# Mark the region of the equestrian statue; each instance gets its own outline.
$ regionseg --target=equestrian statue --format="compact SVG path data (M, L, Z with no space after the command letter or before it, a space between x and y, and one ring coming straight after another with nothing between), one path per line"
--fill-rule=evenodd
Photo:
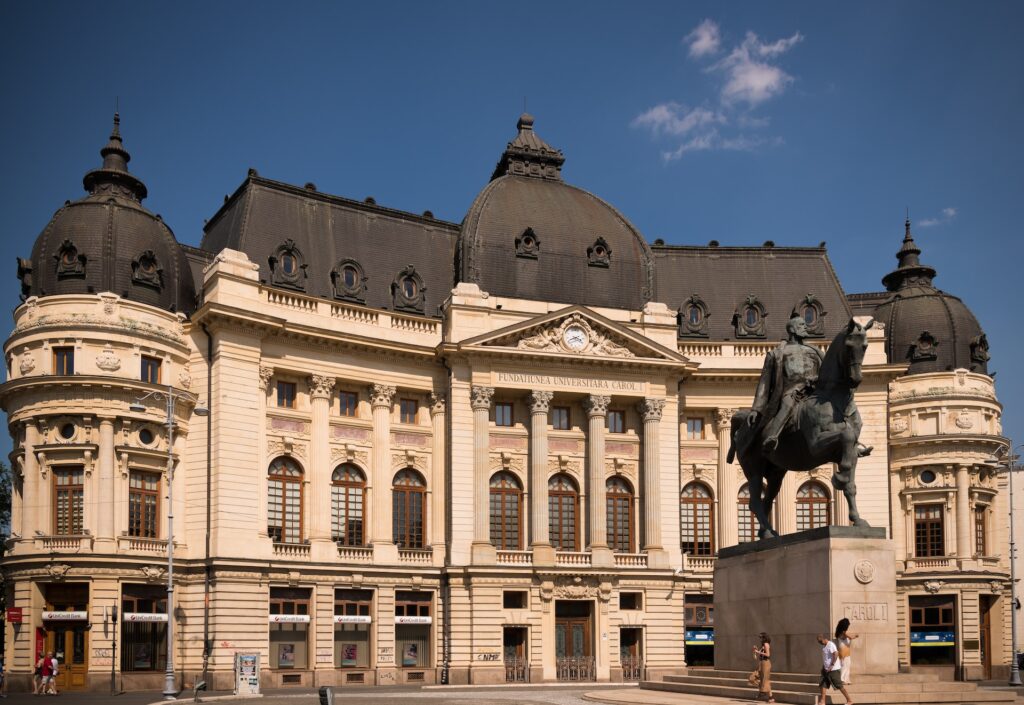
M831 478L832 486L846 496L851 524L855 526L870 526L859 514L856 503L855 472L858 458L870 454L872 448L859 443L862 421L854 400L854 391L862 380L862 364L867 345L866 331L872 327L873 320L863 326L852 319L833 340L824 357L817 348L803 343L808 334L806 321L795 314L786 324L788 338L767 354L751 409L738 411L733 416L728 463L738 458L750 489L750 508L759 523L758 538L778 536L770 521L771 510L787 470L809 470L827 463L838 464Z

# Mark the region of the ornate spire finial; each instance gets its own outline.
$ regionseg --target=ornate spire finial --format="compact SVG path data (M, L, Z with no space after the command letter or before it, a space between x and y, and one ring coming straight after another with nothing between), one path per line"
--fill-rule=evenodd
M534 116L524 111L517 121L517 135L507 146L492 175L492 180L505 175L524 176L552 180L561 180L560 170L565 160L562 152L549 145L534 132Z
M905 232L901 247L897 253L898 267L883 278L883 283L889 291L895 291L906 285L916 285L931 286L932 279L936 274L934 269L926 265L921 264L919 258L921 251L915 242L912 235L908 209L905 225Z
M100 151L103 161L102 166L86 174L83 181L86 190L93 193L103 190L113 190L141 202L146 197L147 189L142 182L128 171L128 166L131 156L124 145L120 131L120 113L115 111L113 118L113 126L107 143Z

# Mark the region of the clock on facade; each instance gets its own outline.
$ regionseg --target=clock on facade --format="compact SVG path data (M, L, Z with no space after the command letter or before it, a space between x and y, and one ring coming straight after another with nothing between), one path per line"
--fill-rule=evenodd
M576 351L582 350L588 344L588 335L585 329L577 325L571 325L564 330L563 335L563 339L566 346L570 349Z

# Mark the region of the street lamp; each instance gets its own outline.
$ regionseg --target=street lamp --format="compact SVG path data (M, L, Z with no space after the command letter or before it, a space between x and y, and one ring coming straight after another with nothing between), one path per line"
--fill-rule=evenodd
M166 700L175 700L179 691L175 685L173 658L173 626L174 622L173 607L173 479L174 465L173 461L174 421L175 408L178 400L191 400L192 396L174 389L172 385L167 385L167 391L152 391L137 399L129 406L129 410L135 413L144 413L148 409L142 402L151 398L165 403L167 438L167 475L168 481L167 508L167 592L166 609L167 613L165 686L162 694ZM209 415L209 409L198 404L193 411L197 416L204 417Z
M1017 604L1015 568L1016 547L1015 543L1013 473L1019 469L1015 465L1014 447L1012 441L1008 441L1006 446L1002 446L994 457L989 459L988 465L996 467L1005 467L1008 475L1010 538L1009 550L1011 578L1011 641L1012 647L1009 686L1022 686L1017 659L1018 641L1016 613Z

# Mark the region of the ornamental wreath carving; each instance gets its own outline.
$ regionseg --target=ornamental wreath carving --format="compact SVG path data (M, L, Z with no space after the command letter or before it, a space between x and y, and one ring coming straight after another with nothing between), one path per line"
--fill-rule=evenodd
M943 585L943 581L939 580L935 580L931 581L926 581L923 586L926 591L932 594L936 593L941 589Z
M554 588L554 597L557 599L567 599L574 600L596 598L598 595L598 589L596 585L559 585Z
M873 581L875 573L875 567L871 561L867 560L861 560L856 563L854 567L854 575L858 582L862 584L867 584Z
M163 577L165 573L165 569L163 567L153 566L143 566L139 569L147 581L154 582L160 581Z

